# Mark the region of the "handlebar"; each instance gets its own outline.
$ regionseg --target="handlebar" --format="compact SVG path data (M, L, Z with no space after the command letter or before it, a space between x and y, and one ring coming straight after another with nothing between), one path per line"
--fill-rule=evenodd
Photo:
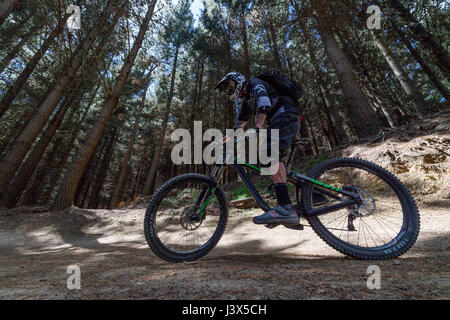
M232 144L239 142L245 139L245 137L249 136L249 134L248 133L239 137L233 136L233 140L234 141L229 142L231 141L232 137L228 136L223 139L219 142L213 142L214 146L216 144L224 144L224 145L229 143ZM246 132L250 132L252 134L256 134L256 130L255 129L251 129Z

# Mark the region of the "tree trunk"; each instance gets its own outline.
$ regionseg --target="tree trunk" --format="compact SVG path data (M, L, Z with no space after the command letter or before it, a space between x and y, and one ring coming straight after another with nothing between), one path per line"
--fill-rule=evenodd
M419 40L428 48L434 53L438 61L438 65L442 71L446 73L450 73L450 57L448 53L439 43L417 20L402 3L398 0L390 0L391 6L401 13L401 15L411 29Z
M123 184L124 184L128 167L128 163L130 159L133 146L135 141L137 130L139 126L140 119L144 108L147 94L148 85L144 90L140 107L137 114L132 134L126 151L123 159L117 181L116 180L115 186L109 205L109 209L113 209L113 208L117 207L118 202L121 191L122 193Z
M391 50L389 49L379 33L372 30L370 30L375 40L375 42L379 48L387 62L401 84L405 92L408 96L413 104L417 113L418 113L419 117L423 117L426 114L427 110L426 104L424 98L421 93L419 93L414 83L408 76L404 69L400 66Z
M57 181L59 181L61 174L66 166L67 161L75 144L77 138L83 126L87 117L89 111L92 106L94 100L101 85L99 82L90 98L84 111L80 119L77 124L73 129L71 133L71 137L65 143L63 137L58 137L55 143L59 146L58 150L60 155L60 159L54 164L55 172L52 172L50 179L50 184L47 189L42 198L41 204L43 205L47 204L50 197L56 185ZM28 190L27 189L24 199L30 199L28 201L33 201L33 198L31 194L33 189L39 187L34 185ZM42 174L42 177L35 180L35 183L40 183L44 176ZM53 160L53 152L48 156ZM71 124L67 123L67 127ZM64 125L65 130L66 125Z
M134 177L133 187L132 187L130 199L133 200L135 197L137 193L137 191L136 193L138 187L141 173L141 165L139 164L137 168L137 172L135 178Z
M81 84L80 80L78 84L71 94L66 99L62 105L58 110L42 134L41 137L24 163L12 181L5 194L1 202L1 205L10 208L14 207L19 200L36 167L41 159L51 140L64 118L66 113L75 99L79 88Z
M287 41L285 37L283 37L283 44L282 51L284 56L285 64L285 68L289 76L289 78L294 80L293 65L291 58L288 51L287 45Z
M3 197L6 189L30 148L32 144L54 110L64 93L67 87L73 79L77 71L84 61L84 58L90 47L102 29L104 23L97 23L91 30L86 38L81 42L68 66L62 69L67 71L59 80L55 87L49 93L40 105L32 118L4 158L0 163L0 197ZM104 18L108 17L114 8L111 0L109 0L107 9L104 12Z
M70 129L71 121L67 121L67 123L63 125L62 131L70 130L71 131L71 136L66 142L62 137L57 137L56 143L59 145L58 152L60 155L59 160L53 163L54 172L51 173L50 182L49 186L43 196L41 204L46 205L52 192L60 178L61 174L66 166L69 157L74 146L80 131L85 129L84 126L87 116L103 80L103 76L97 79L97 83L93 92L86 103L86 107L80 119L72 130ZM85 69L92 73L97 74L98 70L93 68L99 56L92 56ZM24 199L26 201L31 202L35 201L35 197L31 194L39 185L37 187L33 184L26 192ZM96 52L100 52L109 37L109 33L108 36L104 36L100 43L96 48ZM120 15L116 15L111 25L115 27ZM41 181L44 177L43 175L35 181ZM108 70L108 65L102 70ZM37 175L43 174L38 171Z
M47 153L44 159L42 164L34 175L32 184L27 188L19 203L19 204L27 206L37 205L38 201L42 202L42 199L47 195L43 192L43 187L45 184L45 178L48 173L53 169L52 166L55 158L55 154L57 153L60 146L61 139L58 137L53 144L51 149ZM50 184L55 183L52 179L47 179ZM41 199L38 198L41 197Z
M317 143L313 129L309 120L309 116L306 116L304 122L305 131L309 132L308 133L308 137L312 138L311 139L310 141L311 141L312 150L311 150L313 154L318 154L319 152L318 144ZM310 114L306 112L305 112L306 115Z
M21 49L23 49L24 44L27 42L36 31L36 29L35 28L31 28L28 32L24 34L22 38L17 45L15 45L13 49L8 53L6 57L4 57L0 63L0 74L8 67L10 63L17 55Z
M349 57L350 61L354 66L359 77L360 83L363 86L367 88L367 95L373 100L374 109L381 110L381 114L383 118L387 121L392 128L396 127L399 124L392 117L391 112L388 108L388 105L385 100L383 94L379 90L377 86L378 82L374 80L374 76L371 75L366 65L362 59L360 54L356 53L354 47L350 47L351 45L351 40L346 33L341 32L337 32L337 35ZM372 68L374 72L378 72L378 68ZM381 80L377 80L381 83L385 82Z
M153 155L152 162L149 173L146 180L142 193L145 196L149 195L150 192L154 185L155 178L157 169L159 165L159 161L167 128L168 119L170 114L172 100L173 98L174 88L177 66L179 49L178 45L175 49L175 53L174 58L171 75L171 80L170 87L163 120L163 125L161 131L161 135L158 143L155 147Z
M311 2L318 15L319 32L324 43L327 54L334 66L341 86L343 91L348 110L351 115L350 119L360 138L365 138L378 132L380 121L376 113L370 107L367 98L357 83L356 75L348 59L342 50L338 45L333 32L327 20L326 13L326 2L321 0Z
M1 117L21 90L23 86L39 62L55 39L61 32L69 16L67 15L62 19L61 19L55 28L50 34L31 59L28 63L26 67L21 73L14 83L8 90L3 97L0 103L0 117Z
M94 168L98 171L98 173L95 178L95 183L91 195L89 199L88 208L94 209L99 207L99 203L100 199L99 197L105 180L107 175L108 169L112 158L114 146L116 141L116 137L119 131L117 128L113 128L104 156L100 165L98 168Z
M13 12L20 4L20 0L3 0L3 2L0 6L0 26L2 25L12 11Z
M420 65L423 70L427 75L430 80L441 93L448 102L450 99L450 92L447 88L438 78L438 77L428 64L425 61L416 49L415 49L406 35L394 22L393 25L400 38L415 59Z
M243 9L239 16L241 33L242 33L244 59L243 64L244 62L244 75L248 81L249 78L250 80L251 74L250 59L249 55L248 40L247 26L245 14L245 9ZM226 53L227 61L226 63L228 72L233 69L233 62L232 45L233 47L232 38L232 30L233 28L232 19L228 19L227 42L227 49ZM248 124L250 127L254 127L255 123L255 117L253 116L249 119ZM231 101L227 101L230 107L228 108L229 112L234 113L234 105Z
M300 137L302 137L306 138L311 137L310 133L306 124L306 122L305 118L308 114L307 113L305 99L302 99L299 104L299 108L302 114L302 118L300 122L300 128L299 133ZM303 155L309 155L313 154L312 143L308 143L304 148L301 148L303 153Z
M299 24L304 32L305 41L307 45L310 58L315 70L317 79L323 98L325 106L329 110L328 115L330 116L334 130L336 131L337 136L339 144L344 144L350 141L350 139L347 135L344 129L342 119L337 109L336 105L332 102L332 98L330 94L327 89L326 75L321 69L318 61L315 54L311 38L308 33L304 24L301 21Z
M106 125L117 105L121 94L137 55L142 45L146 33L148 29L150 20L153 14L156 0L152 0L149 5L147 13L142 23L137 37L130 52L123 65L117 78L116 83L106 103L101 111L97 121L88 134L85 142L79 153L77 158L65 176L59 190L52 208L55 210L60 210L72 206L77 186L89 160L94 150L104 131Z
M29 119L33 114L36 110L32 105L22 112L20 117L24 119L10 119L13 124L12 129L10 133L0 144L0 150L2 153L2 158L6 155L6 151L11 148L11 147L26 127ZM44 95L45 96L50 92L51 88L49 88ZM38 105L45 99L42 97L39 102Z
M203 110L202 105L202 100L203 94L202 96L203 86L204 70L205 64L203 60L201 63L201 65L199 78L199 82L197 94L197 101L196 105L199 110Z
M246 21L245 12L242 12L240 19L241 19L241 25L243 41L244 57L244 75L248 81L249 78L250 80L251 75L250 60L249 54L248 39L247 26Z
M397 127L398 125L397 121L395 120L394 119L390 111L386 107L386 103L385 103L383 98L377 95L374 95L373 98L374 105L379 109L381 110L384 116L388 122L390 127L393 128Z
M282 67L281 63L280 54L278 49L277 40L278 38L275 31L273 24L273 17L270 5L265 5L268 14L267 25L266 29L268 34L269 42L271 48L273 53L274 60L278 70L282 72Z
M84 203L87 197L91 185L93 180L94 180L95 172L101 159L102 159L103 153L107 145L107 139L104 137L100 143L99 150L94 162L93 155L90 158L82 175L79 183L77 187L74 199L74 203L80 207L84 207ZM85 186L86 181L89 183ZM83 191L84 186L84 193Z

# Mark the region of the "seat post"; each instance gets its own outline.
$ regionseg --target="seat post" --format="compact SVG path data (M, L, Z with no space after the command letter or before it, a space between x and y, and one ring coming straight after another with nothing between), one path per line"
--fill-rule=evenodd
M288 161L286 167L286 172L289 172L290 170L291 164L293 160L295 152L296 152L297 146L294 144L291 145L291 150Z

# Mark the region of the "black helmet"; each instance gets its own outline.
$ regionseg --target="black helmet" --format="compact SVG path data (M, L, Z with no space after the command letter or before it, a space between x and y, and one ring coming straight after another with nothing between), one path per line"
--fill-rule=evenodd
M222 78L216 86L216 90L220 91L225 92L228 94L230 100L234 102L238 99L240 93L246 81L245 77L241 74L237 72L230 72Z

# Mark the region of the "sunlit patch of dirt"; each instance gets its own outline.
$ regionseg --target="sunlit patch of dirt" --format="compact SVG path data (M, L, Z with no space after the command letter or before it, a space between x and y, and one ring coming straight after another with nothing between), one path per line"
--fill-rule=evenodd
M447 209L429 206L421 208L422 220L422 229L416 245L399 259L384 261L359 261L347 258L327 246L307 227L302 231L289 230L281 226L271 230L251 223L251 217L262 212L258 209L244 211L232 209L225 234L215 249L203 259L192 263L176 264L166 263L155 256L146 244L143 234L143 209L109 210L84 210L73 208L69 211L52 213L17 212L13 215L0 214L0 298L5 299L234 299L409 299L413 298L448 299L450 286L449 264L450 234L448 230L450 219ZM366 285L368 266L376 264L381 268L381 290L369 290ZM81 290L67 290L67 267L71 265L78 265L81 271Z

